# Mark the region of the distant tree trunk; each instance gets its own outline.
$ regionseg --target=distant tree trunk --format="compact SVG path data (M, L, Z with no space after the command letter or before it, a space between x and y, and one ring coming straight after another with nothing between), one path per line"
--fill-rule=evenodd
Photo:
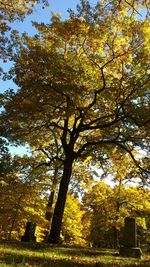
M59 243L60 239L60 235L62 220L67 195L69 183L70 181L72 171L72 167L73 161L71 158L66 158L66 160L64 162L64 166L63 175L60 184L57 201L55 207L52 222L50 233L48 240L48 243Z
M118 248L118 231L115 225L113 228L113 247L114 249Z
M52 213L52 208L54 199L55 191L53 188L51 192L50 191L49 199L47 204L45 217L47 221L48 219L49 223L51 221Z
M54 172L54 177L52 186L48 201L46 208L46 212L45 217L47 221L45 230L44 231L44 241L46 241L47 242L49 234L50 227L52 219L53 213L53 207L55 195L57 185L58 181L57 182L58 174L58 168L56 168Z
M55 169L54 173L54 177L52 186L48 201L47 205L46 210L45 218L50 222L52 218L52 209L54 201L55 193L57 185L58 171L58 169Z
M13 230L15 222L16 222L16 218L15 217L12 221L11 227L8 235L8 240L12 239L11 238L11 234Z
M118 239L118 230L116 226L117 225L113 226L113 248L116 248L114 249L118 248L119 245L118 242L119 244ZM121 203L120 204L120 199L116 201L116 223L118 219L118 214L120 209ZM119 192L118 193L120 197L120 186L119 188Z
M22 194L18 199L16 207L16 209L12 222L8 236L8 240L12 239L11 238L11 234L14 228L14 226L18 216L18 210L19 212L20 203L22 198Z

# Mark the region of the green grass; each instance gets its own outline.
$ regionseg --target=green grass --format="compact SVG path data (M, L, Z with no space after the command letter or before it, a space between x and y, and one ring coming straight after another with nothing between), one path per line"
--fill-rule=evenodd
M150 255L145 255L140 259L122 258L118 256L118 253L112 250L92 249L55 246L45 244L35 243L37 244L32 244L17 242L0 242L0 267L45 267L128 267L150 267Z

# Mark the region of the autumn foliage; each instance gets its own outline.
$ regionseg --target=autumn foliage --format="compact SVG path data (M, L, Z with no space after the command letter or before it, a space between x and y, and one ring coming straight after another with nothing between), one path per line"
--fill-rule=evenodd
M21 212L21 225L23 225L23 217L30 218L36 213L36 220L41 219L42 227L47 224L42 217L51 192L53 191L53 196L50 207L52 213L51 228L48 238L49 243L59 243L61 234L66 241L74 242L91 241L98 246L110 236L112 240L108 240L109 246L113 246L114 239L112 229L121 231L125 215L132 215L139 218L139 225L144 229L148 229L149 207L146 197L150 193L146 187L149 183L148 176L148 144L149 122L148 92L150 84L150 75L149 66L150 56L149 41L150 37L149 18L149 4L145 1L109 1L99 1L95 7L91 7L88 1L81 1L75 14L72 10L67 20L61 21L60 17L54 15L48 24L34 22L37 33L34 37L24 33L19 40L13 58L14 64L7 77L12 78L18 87L17 93L10 89L4 94L2 100L3 110L1 114L3 129L1 130L2 136L17 144L28 144L34 155L22 161L21 166L25 164L24 174L19 174L16 179L22 201L23 209L26 213ZM103 183L96 183L93 169L97 170L103 168L103 178L111 177L115 185L113 189ZM18 13L12 14L12 19L19 15L22 19L26 13L31 12L26 3L21 2L23 6L18 6ZM140 10L137 4L145 5L147 13L142 20L138 17ZM125 184L134 180L137 184L137 188L131 187L126 189ZM11 194L15 194L14 185L8 182ZM15 206L11 221L16 209L15 196L10 199ZM78 227L73 228L73 215L76 219ZM131 202L131 196L134 192L135 199ZM120 204L120 201L126 202L126 206ZM83 202L79 201L76 197L82 198ZM19 202L18 213L21 208ZM22 192L31 192L29 195ZM25 200L30 206L25 205ZM27 159L29 165L25 165ZM141 198L143 202L140 207ZM3 203L5 203L5 193ZM11 172L10 175L16 175Z

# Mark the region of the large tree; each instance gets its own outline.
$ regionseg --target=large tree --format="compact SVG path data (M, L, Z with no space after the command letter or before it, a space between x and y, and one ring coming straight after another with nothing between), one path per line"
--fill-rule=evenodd
M139 165L132 153L133 149L139 148L147 150L148 114L148 88L150 83L149 74L149 60L150 56L149 43L150 32L148 18L140 21L128 12L125 7L116 13L111 12L111 6L100 9L98 4L96 10L97 14L94 18L92 11L86 10L82 16L76 16L72 13L68 20L61 22L56 16L49 25L35 23L38 33L35 37L30 37L24 34L20 48L14 59L15 63L12 72L15 81L19 88L17 92L7 92L5 96L3 118L4 133L10 140L22 142L27 141L31 146L35 145L36 141L44 138L46 143L53 143L52 130L57 136L58 153L52 157L50 161L61 160L63 164L63 170L49 238L49 242L58 243L66 198L74 163L78 160L94 154L100 159L108 158L112 149L116 147L129 153L137 166ZM139 166L140 170L146 174L146 170Z

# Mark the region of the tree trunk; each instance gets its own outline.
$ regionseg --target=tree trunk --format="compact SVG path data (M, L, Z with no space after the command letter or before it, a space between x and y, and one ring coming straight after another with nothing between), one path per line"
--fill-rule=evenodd
M12 223L8 236L8 240L12 239L11 238L11 234L13 230L15 222L16 222L16 218L14 218L12 222Z
M47 204L45 217L47 221L48 220L50 222L51 222L52 216L53 205L54 201L55 193L58 181L58 169L56 168L54 172L54 177L52 186L50 196L49 194L49 199ZM50 226L50 223L49 224Z
M50 194L46 209L46 212L45 217L47 221L48 219L49 223L51 221L52 211L53 202L54 200L55 190L52 190Z
M49 235L50 227L52 219L53 213L53 208L55 193L58 181L58 169L56 168L54 173L54 177L52 186L50 196L49 194L49 199L47 204L45 217L47 221L44 232L44 241L47 242Z
M64 163L64 167L63 174L60 184L57 201L55 207L52 222L50 234L48 239L48 243L55 243L55 244L60 242L60 235L62 220L64 210L65 206L66 198L68 190L68 188L72 171L72 168L73 160L69 158L67 158Z
M118 231L116 227L114 225L113 230L113 248L116 249L118 248Z

